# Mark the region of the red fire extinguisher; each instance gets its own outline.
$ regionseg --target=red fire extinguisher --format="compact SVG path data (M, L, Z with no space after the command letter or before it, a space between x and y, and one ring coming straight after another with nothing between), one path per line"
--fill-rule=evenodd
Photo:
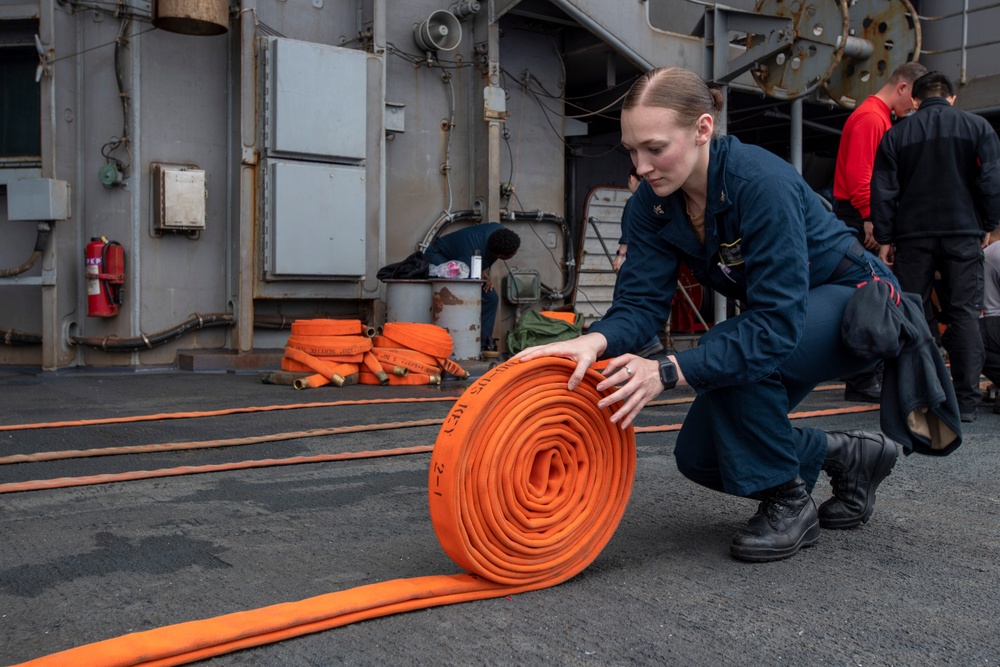
M120 243L101 238L92 238L85 251L88 304L88 317L112 317L116 315L121 304L125 270L124 251Z

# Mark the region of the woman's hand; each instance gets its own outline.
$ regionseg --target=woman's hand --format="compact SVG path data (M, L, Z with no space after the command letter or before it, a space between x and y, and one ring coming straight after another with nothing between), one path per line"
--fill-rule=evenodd
M603 335L598 333L591 333L569 340L535 346L526 349L515 355L513 359L529 360L545 356L555 356L569 359L577 362L577 367L571 375L568 384L568 390L574 390L582 381L588 369L606 348L608 342Z
M597 390L602 391L621 384L617 390L599 401L598 407L603 409L621 400L623 405L611 418L612 423L619 423L622 429L627 428L646 404L665 389L659 377L659 361L643 358L633 354L626 354L610 360L604 371L606 378L597 385ZM582 381L588 369L606 349L607 341L601 333L590 333L575 339L531 347L515 355L513 359L529 360L546 356L556 356L570 359L578 363L568 382L568 389L573 391ZM678 387L687 385L678 366Z
M627 256L627 244L621 244L615 256L612 261L612 268L615 273L618 273Z
M615 392L601 399L598 403L598 407L603 409L621 400L622 406L611 418L612 423L620 423L622 429L627 428L646 404L665 390L659 376L659 360L647 359L631 354L626 354L610 360L604 372L606 378L596 386L597 390L602 391L621 384Z

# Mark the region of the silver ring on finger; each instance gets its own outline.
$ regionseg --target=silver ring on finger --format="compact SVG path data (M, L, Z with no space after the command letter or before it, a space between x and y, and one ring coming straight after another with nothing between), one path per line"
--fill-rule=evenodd
M628 366L624 366L624 369L627 374L629 378L631 378L633 374L633 372Z

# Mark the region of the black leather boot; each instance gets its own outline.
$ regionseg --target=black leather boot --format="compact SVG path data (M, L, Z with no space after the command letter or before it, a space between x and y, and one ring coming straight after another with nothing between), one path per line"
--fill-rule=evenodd
M823 468L830 476L834 495L819 507L819 520L822 527L838 529L852 528L868 521L873 511L876 488L889 475L899 456L899 445L881 434L861 431L827 432L828 450Z
M762 500L754 517L734 535L731 545L731 555L737 559L758 562L778 560L792 556L802 548L810 546L819 538L820 530L816 507L801 477L797 476L791 481L760 493Z

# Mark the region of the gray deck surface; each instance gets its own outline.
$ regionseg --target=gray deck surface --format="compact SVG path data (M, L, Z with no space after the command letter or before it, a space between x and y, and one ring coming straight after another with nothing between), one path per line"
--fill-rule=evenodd
M562 585L537 592L394 615L218 657L204 665L834 665L841 666L1000 665L1000 418L986 405L967 429L963 446L946 459L914 455L900 462L880 490L873 520L857 530L825 531L817 544L788 560L766 564L739 563L728 555L730 535L755 511L755 503L705 490L679 475L672 454L676 433L640 434L633 496L617 533L588 570ZM0 664L7 665L130 632L276 604L391 579L459 572L437 542L426 508L428 453L358 461L292 465L45 490L0 494ZM261 383L258 373L38 371L0 368L0 425L369 398L458 396L471 382L447 381L440 387L328 387L304 391ZM0 432L0 454L219 439L446 416L451 402L305 408L228 416ZM0 466L0 483L357 450L434 444L436 425L195 451L99 457ZM878 430L878 412L801 419L796 426ZM676 424L688 407L684 404L644 410L637 425ZM799 410L847 407L839 390L813 392ZM823 475L813 495L818 504L830 494ZM681 389L660 398L691 396ZM468 364L475 377L486 364Z

